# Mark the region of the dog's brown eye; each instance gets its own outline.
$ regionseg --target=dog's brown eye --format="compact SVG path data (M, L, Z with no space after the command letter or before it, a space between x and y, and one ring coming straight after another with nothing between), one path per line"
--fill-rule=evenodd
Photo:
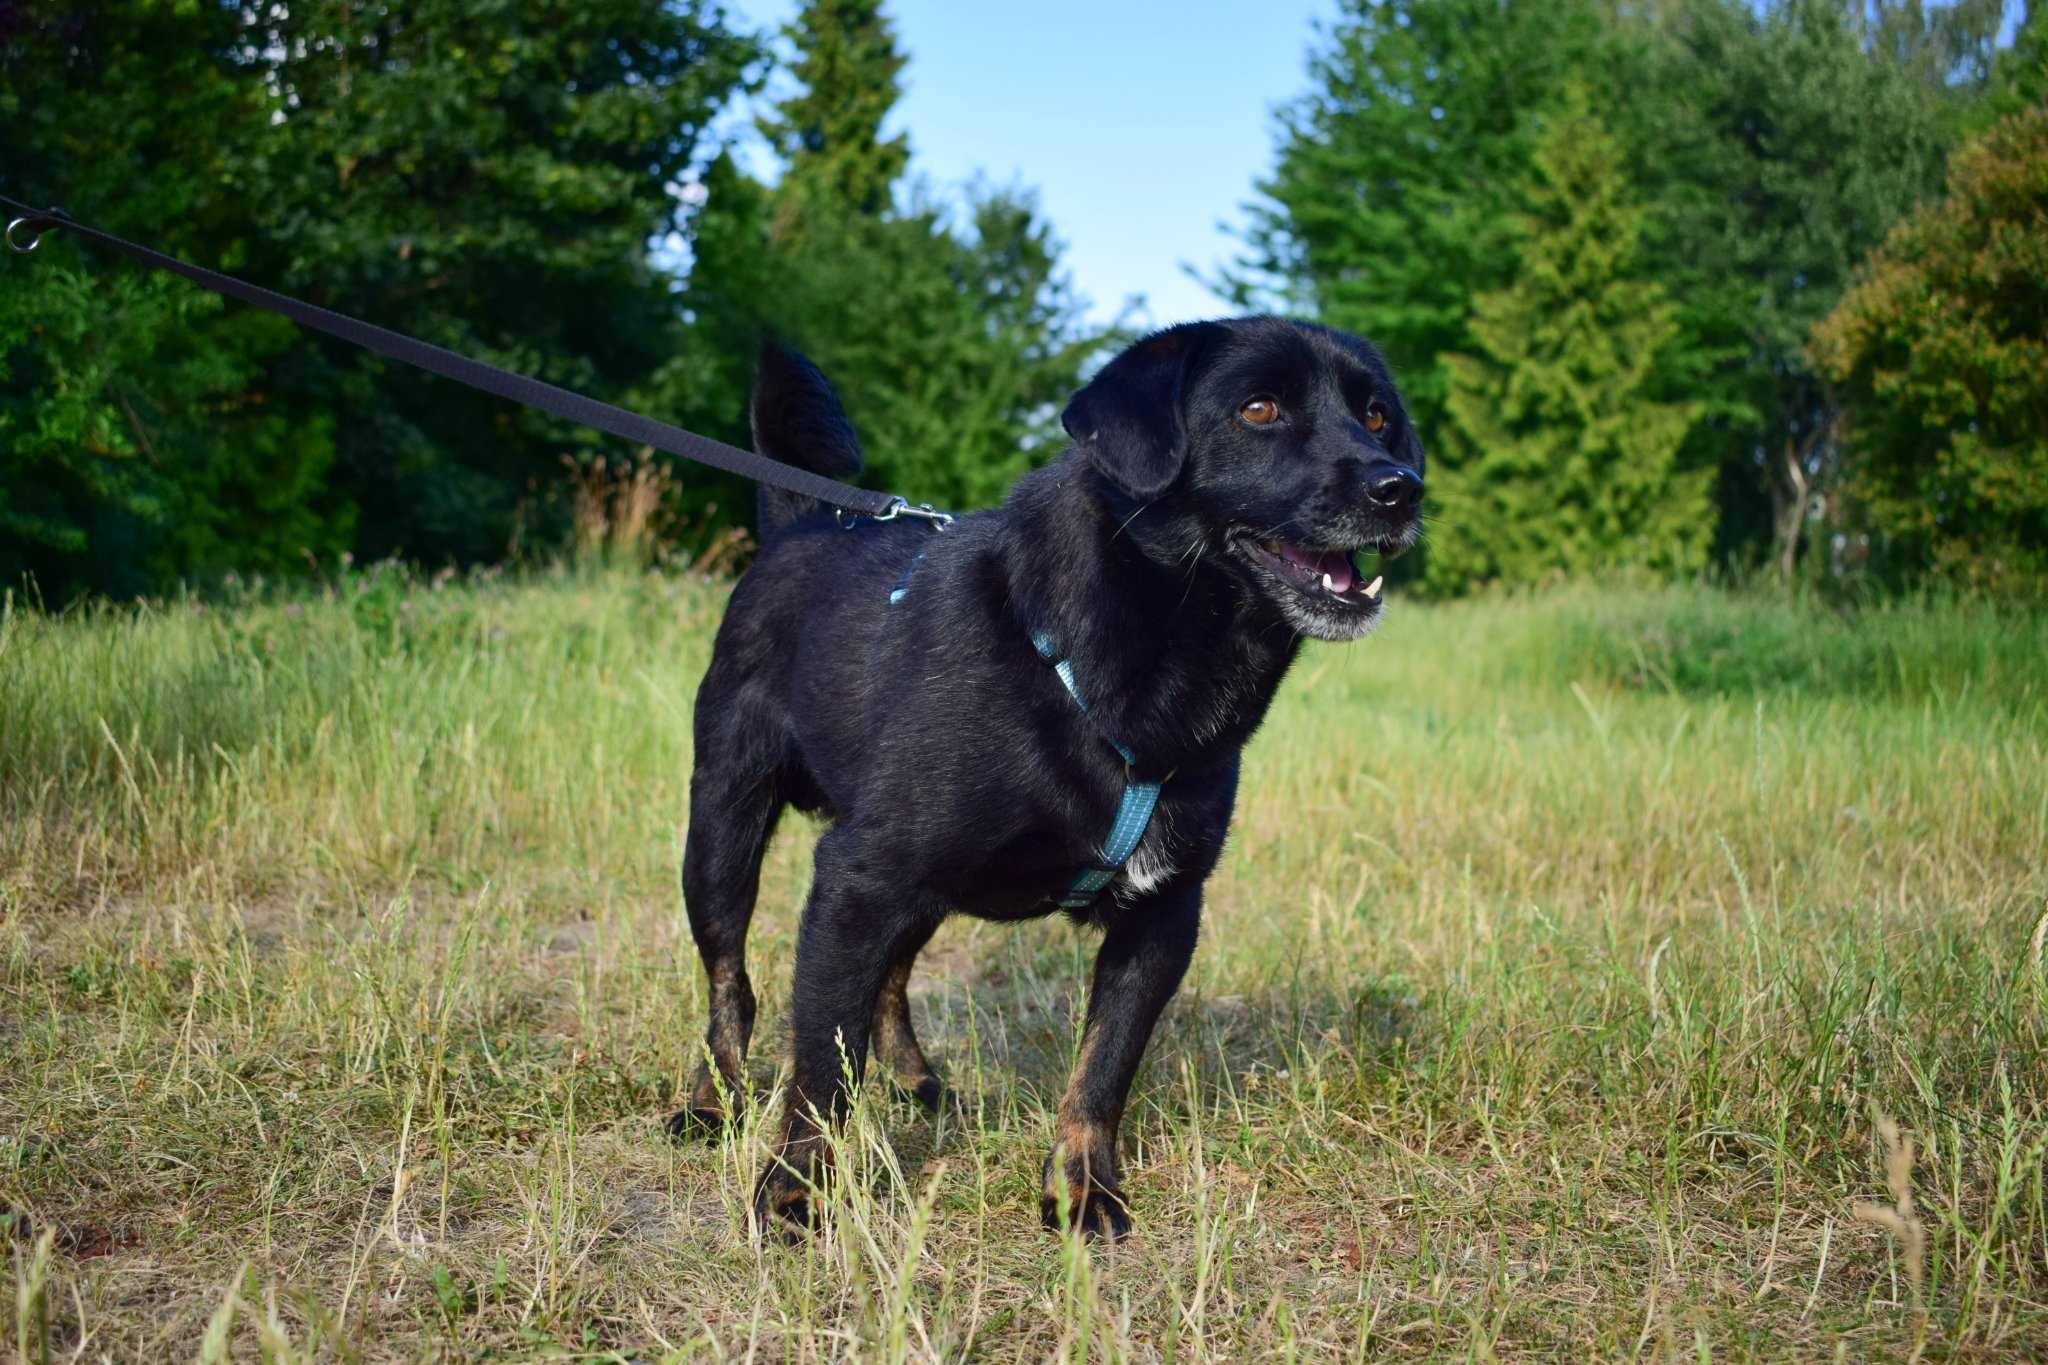
M1385 408L1377 401L1368 406L1365 416L1365 426L1369 433L1378 434L1385 428L1387 421L1387 414Z
M1276 421L1280 413L1277 402L1268 396L1259 396L1248 400L1239 408L1239 415L1245 421L1253 425L1266 425Z

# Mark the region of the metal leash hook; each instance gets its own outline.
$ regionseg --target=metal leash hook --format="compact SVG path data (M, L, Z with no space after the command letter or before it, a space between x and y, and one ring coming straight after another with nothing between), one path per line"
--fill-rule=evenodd
M843 530L855 530L864 520L880 524L907 517L928 521L934 530L942 531L948 528L955 519L953 514L936 510L928 503L911 504L902 496L892 495L890 503L879 513L854 512L842 507L833 507L834 522Z
M895 496L886 510L872 517L876 522L886 522L906 517L924 520L931 524L934 530L944 531L956 520L952 514L934 509L930 503L911 504L902 496Z
M4 238L7 246L18 254L26 254L34 251L48 232L61 225L61 218L53 215L27 215L13 219L6 228ZM35 235L25 246L17 240L16 233L24 228L34 231Z

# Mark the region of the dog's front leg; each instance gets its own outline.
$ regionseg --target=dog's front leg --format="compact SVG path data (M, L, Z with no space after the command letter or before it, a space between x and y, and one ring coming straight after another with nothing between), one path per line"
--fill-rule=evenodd
M1041 1216L1048 1229L1060 1229L1059 1210L1064 1198L1069 1223L1090 1235L1118 1239L1129 1231L1131 1219L1117 1179L1118 1133L1128 1091L1158 1017L1178 987L1195 947L1200 913L1200 882L1189 878L1117 911L1097 957L1076 1068L1058 1109L1055 1145L1042 1170Z
M778 1140L754 1193L756 1224L788 1233L814 1225L816 1213L811 1195L830 1170L828 1131L844 1119L850 1103L849 1082L857 1086L864 1072L878 1000L892 965L907 950L913 957L935 920L902 890L863 873L862 859L850 853L852 831L844 828L827 834L816 850L813 888L801 917L791 1000L792 1078Z

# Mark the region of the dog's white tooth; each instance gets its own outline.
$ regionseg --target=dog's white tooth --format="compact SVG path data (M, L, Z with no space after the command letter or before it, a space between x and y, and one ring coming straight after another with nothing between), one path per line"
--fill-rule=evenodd
M1377 598L1383 582L1383 576L1376 576L1364 589L1364 595L1369 598Z
M1327 591L1334 593L1337 591L1332 577L1329 573L1324 573L1321 578L1321 585Z

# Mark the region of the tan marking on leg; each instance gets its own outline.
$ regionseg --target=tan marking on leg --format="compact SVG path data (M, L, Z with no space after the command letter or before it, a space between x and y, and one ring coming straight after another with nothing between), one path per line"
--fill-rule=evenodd
M1086 1078L1098 1049L1099 1036L1092 1027L1084 1027L1079 1055L1057 1113L1054 1149L1046 1168L1042 1193L1047 1200L1057 1200L1063 1183L1072 1217L1081 1218L1090 1189L1115 1190L1117 1185L1116 1159L1117 1121L1088 1117L1081 1111Z
M781 1134L758 1185L755 1203L757 1218L765 1223L770 1218L786 1224L785 1231L815 1226L820 1211L812 1202L812 1193L824 1191L834 1172L833 1154L830 1143L814 1124L797 1112L793 1095L786 1111Z
M719 963L709 974L709 1002L706 1040L711 1064L700 1064L692 1081L689 1106L700 1118L708 1120L725 1115L726 1106L719 1093L721 1082L726 1090L736 1094L744 1083L745 1061L751 1027L743 962L732 960Z
M883 983L875 1004L871 1035L876 1054L894 1070L898 1070L897 1061L907 1041L912 1048L915 1040L906 1040L904 1035L908 1009L907 990L910 969L907 965L891 968Z
M1113 1185L1114 1171L1105 1169L1104 1149L1108 1136L1101 1125L1062 1114L1055 1123L1054 1158L1048 1168L1044 1191L1047 1198L1057 1198L1057 1182L1064 1181L1071 1206L1078 1209L1090 1185Z
M875 1007L871 1035L873 1051L903 1087L914 1092L927 1081L936 1082L936 1074L915 1035L909 1012L908 986L914 963L906 962L891 968L884 982Z

